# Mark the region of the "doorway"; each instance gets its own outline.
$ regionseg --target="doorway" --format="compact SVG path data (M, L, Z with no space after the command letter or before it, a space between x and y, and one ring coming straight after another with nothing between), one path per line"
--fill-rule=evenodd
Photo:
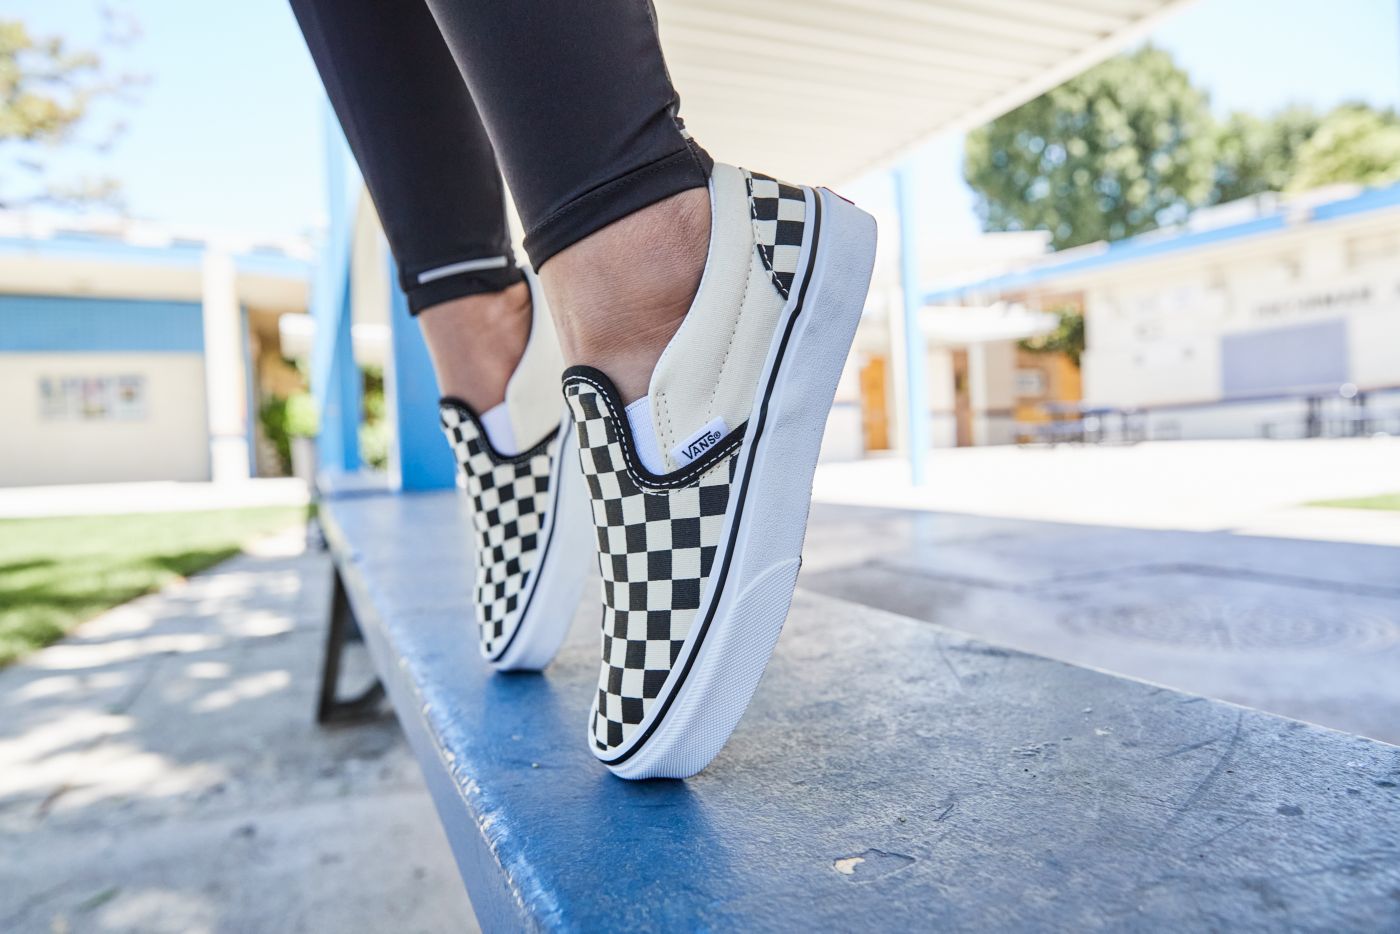
M863 443L865 451L888 450L890 446L887 386L887 359L882 356L871 356L861 367L859 373Z
M973 445L972 426L972 413L969 388L968 364L968 353L964 347L951 350L954 390L955 441L957 447L969 447Z

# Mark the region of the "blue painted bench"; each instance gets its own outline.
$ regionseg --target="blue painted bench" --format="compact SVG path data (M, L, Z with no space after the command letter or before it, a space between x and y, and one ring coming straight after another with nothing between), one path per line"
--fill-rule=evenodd
M389 698L416 752L480 922L485 930L942 930L947 929L1400 930L1400 748L981 643L933 625L799 591L787 629L745 720L715 764L690 782L626 783L607 774L584 747L584 721L596 674L596 610L586 601L566 649L545 675L489 675L478 659L470 621L466 516L453 492L389 495L361 489L322 501L321 520L336 565L341 635L357 621Z

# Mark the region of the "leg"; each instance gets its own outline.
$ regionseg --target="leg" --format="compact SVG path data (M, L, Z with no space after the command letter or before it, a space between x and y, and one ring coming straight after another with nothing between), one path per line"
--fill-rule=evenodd
M554 331L533 277L524 282L513 260L502 182L492 147L467 88L424 0L291 0L310 49L373 198L398 264L410 309L419 315L443 395L439 416L459 466L476 540L474 604L482 654L500 669L543 668L557 651L586 574L590 526L581 499L574 511L558 508L579 478L558 465L575 462L557 382L563 368ZM333 625L327 665L338 659L337 629Z
M536 0L428 0L490 131L526 231L525 247L549 295L567 363L588 363L609 373L628 403L645 394L654 365L690 307L705 264L710 230L709 157L690 139L678 117L678 100L662 57L652 8L648 0L603 0L580 7Z
M710 162L683 129L646 0L427 0L477 100L528 231L526 247L541 272L571 364L564 381L592 506L603 591L600 674L589 726L594 754L621 778L686 777L710 762L739 720L776 642L793 594L822 429L864 304L874 253L874 220L836 195Z
M419 314L443 395L459 397L482 413L504 400L505 387L522 353L530 327L530 298L514 261L504 209L504 192L491 143L432 17L421 0L292 0L292 7L375 204L397 263L412 312Z

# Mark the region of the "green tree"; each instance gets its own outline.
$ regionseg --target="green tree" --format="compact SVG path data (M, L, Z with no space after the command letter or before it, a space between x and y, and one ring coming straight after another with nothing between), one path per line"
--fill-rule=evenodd
M1219 129L1216 137L1215 186L1209 198L1210 203L1222 203L1266 192L1284 190L1294 176L1299 153L1321 124L1322 119L1311 107L1293 106L1266 117L1240 112L1233 113Z
M1121 239L1180 219L1207 199L1214 185L1215 128L1206 96L1164 50L1146 46L1131 54L1113 58L968 135L963 174L978 196L978 208L985 230L1048 229L1055 249L1101 240Z
M109 124L98 139L80 138L79 129L93 129L93 105L102 98L124 98L141 80L133 75L112 75L94 50L75 50L61 37L34 37L22 21L0 19L0 208L35 201L83 202L116 200L116 183L104 178L58 183L49 178L48 160L58 146L90 145L100 150L110 145L122 128L120 123ZM102 8L107 43L124 44L136 36L135 23L113 7Z
M1336 183L1357 183L1367 185L1382 185L1400 180L1400 117L1392 110L1380 111L1363 104L1345 104L1331 111L1298 150L1295 169L1285 188L1290 191L1300 191Z
M1075 367L1079 367L1082 355L1085 348L1085 328L1083 313L1074 308L1063 308L1052 311L1058 318L1057 327L1049 333L1019 341L1018 346L1022 349L1032 353L1063 353L1067 355Z

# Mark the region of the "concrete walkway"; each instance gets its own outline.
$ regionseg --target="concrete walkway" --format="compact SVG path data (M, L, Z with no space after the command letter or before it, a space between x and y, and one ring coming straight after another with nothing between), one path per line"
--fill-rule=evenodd
M814 508L798 586L949 627L991 642L1399 744L1400 742L1400 548L1373 545L1238 534L1230 531L1151 530L817 503Z
M299 533L279 538L171 590L129 603L82 627L72 638L0 673L0 932L187 932L218 931L454 932L475 929L470 907L413 759L392 719L366 726L322 731L311 722L329 584L327 559L303 552Z
M933 452L928 485L913 489L904 462L892 459L822 465L817 473L816 498L800 584L808 588L954 628L993 642L1400 744L1400 516L1400 512L1308 507L1304 502L1400 492L1400 439L1146 443L1130 447L985 448Z
M906 463L896 458L825 464L818 469L814 491L817 502L1141 529L1205 531L1228 530L1248 534L1400 545L1400 513L1305 508L1306 502L1400 492L1400 437L1334 440L1154 442L1130 446L995 447L936 450L930 454L928 483L912 488Z

